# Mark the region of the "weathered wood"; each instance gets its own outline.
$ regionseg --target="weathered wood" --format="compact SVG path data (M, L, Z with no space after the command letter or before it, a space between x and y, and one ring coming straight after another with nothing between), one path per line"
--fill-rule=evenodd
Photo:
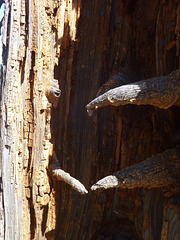
M4 212L3 197L3 193L2 178L0 173L0 224L1 222L0 227L0 240L3 240L4 238ZM1 168L1 163L0 165L0 170Z
M81 183L76 179L69 175L71 174L67 173L61 169L59 163L55 157L54 156L50 165L49 170L50 174L57 180L62 180L68 184L77 191L81 194L84 195L82 194L87 194L88 192L85 188L83 184Z
M5 0L5 16L3 28L3 76L1 108L2 112L1 133L3 197L5 240L54 239L78 240L128 238L126 239L163 240L174 240L179 238L179 191L165 193L157 189L114 189L91 192L85 195L81 195L70 186L62 181L58 182L49 176L50 159L55 153L62 170L80 181L87 190L98 180L109 174L139 163L168 149L174 149L179 142L177 134L180 120L179 107L173 106L166 110L148 106L138 106L132 105L117 107L110 106L100 109L93 114L92 118L88 118L85 107L95 95L99 88L109 79L117 73L123 74L129 83L136 82L140 79L150 79L155 76L167 76L179 67L179 5L179 0L165 1L156 0L98 1L87 0L83 1L67 0L20 1ZM54 82L59 84L55 88L57 92L52 88Z
M45 91L46 97L47 97L49 102L51 103L53 107L57 107L58 101L60 97L61 93L61 90L59 88L58 80L53 80L52 83L49 84L46 88L46 93Z
M53 77L54 66L58 58L58 54L54 46L56 37L56 33L52 31L51 20L54 13L48 14L48 9L52 10L58 6L58 3L42 1L40 5L35 1L6 1L5 2L5 17L3 31L3 71L2 100L1 104L2 110L2 140L1 144L2 152L2 169L4 210L5 216L4 220L5 234L5 239L43 239L45 232L55 228L56 221L55 208L55 200L46 169L49 164L49 158L53 150L53 146L51 142L51 106L56 104L60 94L60 91L56 85L55 95L52 96L52 91L46 91L49 86L51 90L57 82ZM46 230L43 225L45 211L48 225ZM46 205L50 212L46 212ZM63 10L65 6L60 7Z
M131 188L143 187L148 189L153 188L164 188L168 187L172 188L172 190L179 186L180 182L180 147L175 149L168 150L144 161L140 163L129 167L115 173L102 179L92 186L90 190L103 189L113 188L115 187L133 189Z
M157 107L166 109L174 105L180 105L180 70L176 70L167 76L161 76L140 81L112 89L99 96L90 102L86 107L88 112L98 108L110 105L117 106L129 104L144 105L152 105Z

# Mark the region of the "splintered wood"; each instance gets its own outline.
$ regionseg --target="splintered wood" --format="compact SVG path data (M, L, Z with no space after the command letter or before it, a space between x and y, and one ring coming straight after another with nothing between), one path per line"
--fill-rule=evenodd
M42 239L46 231L49 232L55 228L56 223L54 191L50 186L49 177L47 173L47 168L49 164L49 156L51 156L53 151L53 146L51 142L51 110L52 106L56 107L58 103L56 99L60 97L60 93L58 80L54 80L54 68L60 56L61 43L64 33L66 24L68 24L71 37L75 39L76 31L76 23L79 17L79 4L74 8L72 7L73 1L29 1L22 0L20 1L6 1L6 5L3 36L3 43L5 47L4 55L8 53L6 68L4 66L4 75L2 103L2 136L3 182L5 217L5 239ZM44 209L47 204L49 209L47 216L47 228L42 232L42 225Z

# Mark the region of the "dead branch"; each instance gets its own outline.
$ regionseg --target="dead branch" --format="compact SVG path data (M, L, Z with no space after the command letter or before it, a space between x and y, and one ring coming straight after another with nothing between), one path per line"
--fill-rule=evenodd
M58 102L58 101L61 95L61 90L59 88L58 80L53 79L55 80L51 81L51 84L48 85L46 89L46 97L47 97L49 102L52 103L53 107L55 107L56 109Z
M114 88L108 91L91 101L86 107L88 112L92 113L91 112L97 108L106 106L110 105L117 106L129 104L144 105L152 105L157 107L166 109L174 105L180 105L179 96L180 98L180 70L177 70L166 76L160 76L144 80Z
M148 159L138 164L128 167L102 179L92 186L91 189L93 191L98 189L119 188L126 188L130 189L139 187L143 187L148 189L153 188L161 188L169 186L178 186L180 181L180 148L174 148L166 151Z
M70 185L70 186L81 194L81 195L85 194L89 193L88 192L82 183L76 179L71 176L70 175L70 174L66 172L61 169L59 164L55 157L53 160L50 165L49 167L49 171L52 176L57 180L61 180L65 182Z

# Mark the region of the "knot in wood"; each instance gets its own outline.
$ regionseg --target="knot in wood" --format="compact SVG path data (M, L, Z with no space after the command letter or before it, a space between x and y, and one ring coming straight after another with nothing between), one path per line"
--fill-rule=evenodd
M59 88L58 80L53 80L48 86L46 89L46 97L47 97L49 102L52 103L53 107L55 107L56 109L58 102L58 101L61 95L61 90Z

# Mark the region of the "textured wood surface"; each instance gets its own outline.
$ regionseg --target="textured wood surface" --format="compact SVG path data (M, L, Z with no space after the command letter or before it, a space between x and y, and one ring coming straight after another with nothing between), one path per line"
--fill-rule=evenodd
M176 146L179 142L180 123L180 108L174 106L166 110L150 106L133 106L129 105L118 107L109 106L95 112L89 118L85 107L96 95L100 87L117 72L123 73L129 77L131 83L143 79L148 79L163 75L167 75L179 68L179 0L167 1L156 1L131 0L125 1L59 0L25 1L5 0L6 5L3 32L3 72L2 99L1 103L2 115L1 129L2 169L5 239L24 240L28 239L95 240L128 239L135 240L178 240L180 235L180 226L179 191L172 192L164 188L147 190L143 188L127 189L113 189L95 192L90 191L90 187L100 179L113 173L142 161ZM88 195L81 195L64 182L54 180L48 172L50 161L52 155L56 155L61 169L82 183L88 191ZM58 90L51 95L55 82ZM60 100L56 102L56 97L60 95L61 90Z
M124 84L126 85L116 87L107 91L93 100L86 106L88 113L91 113L92 109L97 109L100 107L108 106L109 105L118 106L131 104L140 105L150 105L165 109L166 109L174 105L180 105L180 71L179 69L166 76L160 76L153 78L148 79L129 84Z
M175 192L179 186L180 182L180 173L179 175L180 169L180 148L176 148L174 149L169 149L162 153L158 154L139 163L129 167L117 172L112 175L106 177L99 181L91 187L91 190L102 189L106 189L116 187L131 189L139 187L144 187L145 189L154 188L164 188L169 187L173 193L173 187Z

